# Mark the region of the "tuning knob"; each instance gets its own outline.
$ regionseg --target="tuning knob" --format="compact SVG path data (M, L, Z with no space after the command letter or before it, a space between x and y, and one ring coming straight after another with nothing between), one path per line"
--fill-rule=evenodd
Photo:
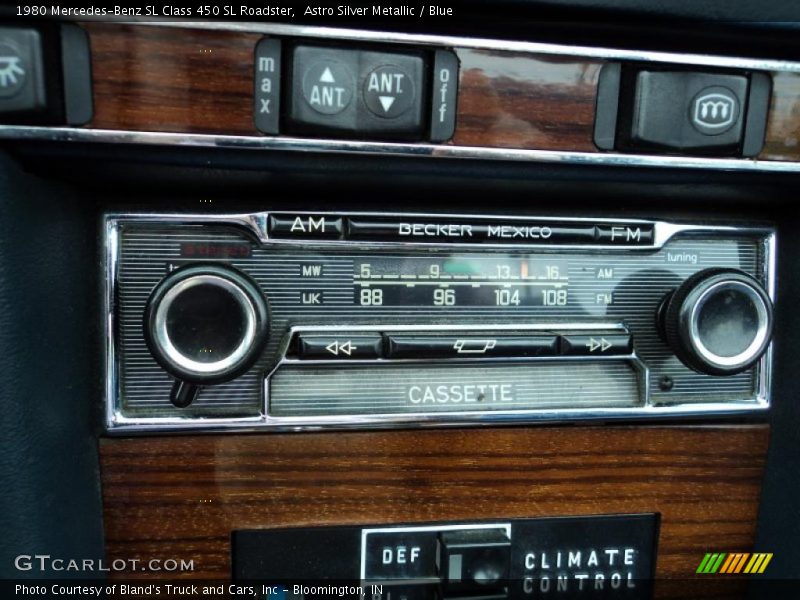
M744 371L757 362L767 349L772 336L773 316L772 304L767 293L755 279L739 270L707 269L692 276L665 298L659 311L659 324L665 340L684 364L698 372L713 375L731 375Z
M148 301L144 315L144 329L147 345L155 360L176 379L169 398L176 407L186 407L195 399L201 387L230 381L248 370L260 355L268 334L268 310L266 302L257 284L236 269L217 265L194 265L176 270L161 281L153 291Z

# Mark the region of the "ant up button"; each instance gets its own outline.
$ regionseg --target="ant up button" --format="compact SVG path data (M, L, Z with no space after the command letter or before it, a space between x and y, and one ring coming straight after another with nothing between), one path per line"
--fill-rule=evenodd
M347 108L353 97L354 79L353 73L347 65L334 60L322 60L313 64L307 69L303 78L303 94L306 101L313 110L326 115L337 115Z
M357 81L359 65L359 51L299 45L293 48L289 78L291 94L289 98L288 127L301 133L351 132L357 130L358 114L356 98Z

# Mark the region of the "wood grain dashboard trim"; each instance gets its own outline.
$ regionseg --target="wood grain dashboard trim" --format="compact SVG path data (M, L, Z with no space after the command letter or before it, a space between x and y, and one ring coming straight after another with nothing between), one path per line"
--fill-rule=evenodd
M689 577L711 545L715 551L747 551L752 547L769 433L767 425L733 425L729 426L635 426L508 428L469 430L448 430L103 439L100 444L107 558L178 557L195 559L196 570L180 577L199 579L223 579L230 575L230 531L240 529L316 525L392 523L547 516L658 512L662 517L657 573L662 578ZM148 574L119 571L117 578L148 578Z
M262 34L239 30L174 27L152 27L126 24L84 23L91 42L94 83L95 115L88 128L105 130L248 136L260 136L253 123L253 52ZM576 152L602 155L592 141L598 74L605 61L587 49L575 48L575 55L535 53L471 47L454 47L461 63L456 135L449 144L456 147ZM774 72L772 104L761 161L800 161L800 72Z
M774 73L771 106L769 112L764 148L758 158L762 160L779 161L795 161L800 159L800 73Z
M254 48L261 35L226 31L210 31L182 28L160 28L102 23L88 23L83 25L89 34L91 46L95 112L90 127L104 129L245 135L257 134L253 121L253 70Z
M603 62L576 58L466 49L456 49L461 65L456 133L452 141L454 145L506 148L563 150L598 152L593 142L593 130L598 78Z

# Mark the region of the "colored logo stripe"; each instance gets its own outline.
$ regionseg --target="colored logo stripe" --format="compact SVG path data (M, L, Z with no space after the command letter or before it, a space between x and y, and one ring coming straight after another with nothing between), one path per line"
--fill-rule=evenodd
M709 560L712 554L708 553L704 555L704 557L697 569L695 573L705 573L705 569Z
M726 555L725 553L708 553L704 558L697 570L696 573L711 574L716 573Z
M759 554L753 554L745 567L743 573L747 574L758 571L753 571L753 569L756 564L761 562L762 558Z
M743 553L737 565L736 566L734 573L738 573L737 574L741 572L750 556L750 553Z
M727 558L723 564L719 572L722 573L728 573L731 565L734 561L737 555L732 553L733 554L729 554Z
M739 573L744 567L745 563L750 556L750 552L738 552L732 555L731 563L725 571L720 571L720 573Z
M753 555L753 557L744 570L745 573L763 573L773 556L773 553L758 553Z
M696 570L697 574L737 574L741 573L750 574L763 573L774 555L771 553L707 553Z

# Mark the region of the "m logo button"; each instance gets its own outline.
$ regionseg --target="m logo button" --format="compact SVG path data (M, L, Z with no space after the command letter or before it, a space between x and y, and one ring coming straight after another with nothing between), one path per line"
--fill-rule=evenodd
M727 131L737 122L739 115L739 103L737 98L729 89L716 87L718 88L706 88L696 95L691 104L690 111L690 120L695 129L706 135L717 135Z

